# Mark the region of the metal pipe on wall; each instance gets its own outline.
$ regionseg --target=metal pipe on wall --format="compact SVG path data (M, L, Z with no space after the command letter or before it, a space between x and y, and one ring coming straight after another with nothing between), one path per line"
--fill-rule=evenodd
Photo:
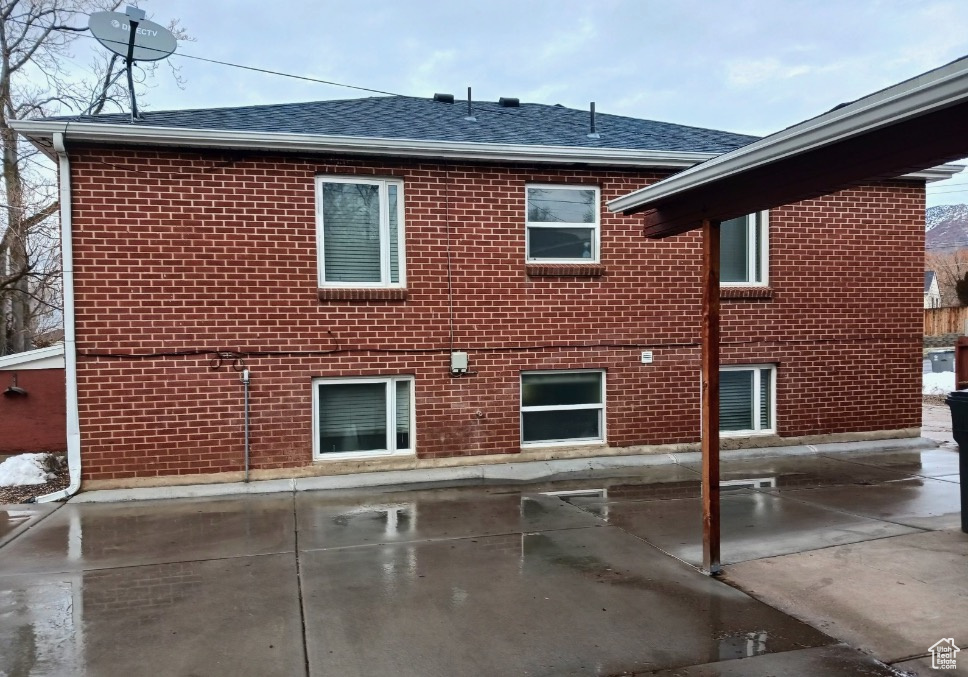
M244 482L249 482L250 433L250 372L248 368L242 370L241 379L244 392Z

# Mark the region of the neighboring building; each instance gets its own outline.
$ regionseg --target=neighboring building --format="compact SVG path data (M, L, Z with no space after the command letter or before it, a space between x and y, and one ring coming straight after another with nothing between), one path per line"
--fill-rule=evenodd
M934 271L924 271L924 308L928 309L941 307L941 295L937 277Z
M53 346L0 357L0 443L0 454L11 454L25 452L63 452L66 448L66 411L64 345L58 344Z
M243 466L243 367L251 373L251 464L255 478L682 450L699 441L700 242L695 233L655 242L643 238L641 219L608 213L603 203L753 140L749 136L600 114L592 134L587 111L509 101L468 105L447 99L388 98L148 114L133 124L125 114L14 123L18 130L52 155L55 145L70 164L79 413L83 477L96 487L152 476L188 475L192 481L234 478ZM944 167L892 180L880 181L725 223L722 229L722 425L730 446L760 446L917 436L920 424L920 376L913 367L921 353L922 310L917 304L917 272L923 268L925 180L953 174Z

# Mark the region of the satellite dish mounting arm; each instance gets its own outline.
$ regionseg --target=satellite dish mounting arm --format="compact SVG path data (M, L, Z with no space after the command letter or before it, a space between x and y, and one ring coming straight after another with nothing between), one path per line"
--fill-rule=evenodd
M145 16L145 11L132 7L127 7L126 12L128 19L130 29L126 55L125 59L130 100L131 104L131 121L133 122L139 117L138 113L132 72L134 60L133 55L136 33L139 23Z
M94 38L109 51L123 58L125 62L131 107L131 122L135 122L139 117L133 78L133 66L135 61L158 61L166 58L174 52L177 46L177 39L170 30L145 18L146 12L134 7L127 7L124 14L110 11L93 12L89 17L88 26Z

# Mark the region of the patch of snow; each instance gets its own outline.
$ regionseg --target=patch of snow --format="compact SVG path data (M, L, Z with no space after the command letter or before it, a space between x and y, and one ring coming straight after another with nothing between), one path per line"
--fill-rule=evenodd
M43 484L55 477L55 473L50 473L44 468L51 454L35 453L31 454L27 453L10 457L0 465L0 486L18 486Z
M940 372L936 373L923 373L922 392L925 395L946 395L955 389L955 376L954 372Z

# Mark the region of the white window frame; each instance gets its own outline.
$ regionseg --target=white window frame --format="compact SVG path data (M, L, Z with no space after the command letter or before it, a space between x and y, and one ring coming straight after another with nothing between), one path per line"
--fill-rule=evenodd
M751 364L720 366L720 372L733 371L753 371L752 397L754 397L753 416L754 428L749 430L736 430L728 431L720 429L720 437L745 437L776 434L776 395L777 387L776 364L763 363L765 364ZM761 370L769 369L771 373L771 383L769 408L772 424L771 428L761 428L760 414Z
M521 447L577 446L582 445L601 445L606 443L607 437L606 425L607 421L606 396L606 371L602 369L561 369L559 370L546 370L526 371L520 372L519 383L519 438ZM531 375L554 374L577 374L580 373L597 373L601 375L601 404L560 405L532 406L527 407L523 406L524 378ZM598 409L600 413L600 438L573 438L558 440L545 440L530 442L524 442L524 416L526 412Z
M405 258L404 185L403 179L387 178L378 178L367 176L341 176L317 175L316 180L317 263L319 287L331 288L381 288L386 287L403 289L406 285ZM380 252L381 282L327 282L325 274L325 250L323 213L324 185L328 183L374 185L379 187L380 213ZM397 187L397 219L398 229L397 238L399 282L391 282L389 198L388 188L391 184Z
M383 376L377 377L342 378L312 378L313 458L317 461L396 456L412 456L416 453L415 402L415 380L413 376ZM318 389L320 385L347 385L381 383L385 384L387 390L386 405L387 436L391 448L378 450L325 453L320 452L319 408ZM410 386L409 391L410 397L409 410L410 414L409 427L410 449L396 449L396 383L401 381L409 382Z
M747 281L720 282L720 287L769 287L769 211L765 210L746 215L747 225L752 227L747 227L747 243L746 247L747 259L747 270L754 272ZM758 263L761 280L754 282L757 270L756 251L756 237L759 237L761 257Z
M600 262L601 201L600 187L591 185L527 183L525 187L525 235L526 263L533 263L596 264ZM544 190L593 190L595 196L594 200L595 214L593 223L541 222L531 223L528 219L529 191L533 188ZM530 232L531 228L583 228L592 230L592 256L588 258L558 258L532 257L530 251Z

